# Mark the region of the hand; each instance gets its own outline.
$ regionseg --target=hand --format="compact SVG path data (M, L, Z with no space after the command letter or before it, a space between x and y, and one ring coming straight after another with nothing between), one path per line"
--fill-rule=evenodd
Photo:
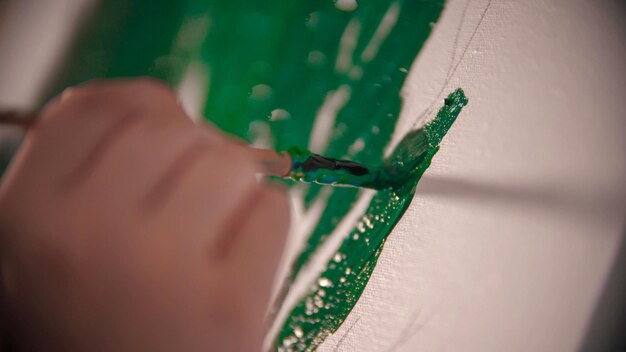
M130 351L259 351L264 331L263 322L273 276L280 257L289 220L286 198L281 190L257 182L255 164L236 143L212 128L198 127L185 115L174 96L165 86L150 79L94 82L73 89L52 101L42 112L40 120L31 128L0 185L0 253L4 307L9 318L6 322L18 347L28 350L86 351L101 350Z

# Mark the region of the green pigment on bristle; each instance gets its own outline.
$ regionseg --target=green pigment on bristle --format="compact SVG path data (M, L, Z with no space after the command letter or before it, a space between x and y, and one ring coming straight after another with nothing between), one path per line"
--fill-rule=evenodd
M457 89L444 100L444 105L438 113L434 120L419 129L409 132L398 145L390 157L385 160L382 166L369 167L359 163L320 156L309 151L295 146L287 150L292 160L292 169L289 177L296 181L329 185L337 185L381 189L399 187L415 176L415 173L419 171L419 166L430 154L434 155L442 139L455 121L463 106L467 105L467 99L461 89Z
M401 141L391 154L384 162L380 176L376 183L374 188L380 189L388 187L395 188L400 187L418 175L420 166L424 161L436 152L442 140L458 116L462 109L468 102L463 90L459 88L450 94L444 100L444 104L440 109L434 119L419 129L409 132Z
M308 150L293 146L286 151L290 155L292 162L291 172L289 176L292 180L308 183L315 183L325 185L348 186L372 188L379 177L379 170L369 168L365 165L345 160L340 160L321 156L313 153Z

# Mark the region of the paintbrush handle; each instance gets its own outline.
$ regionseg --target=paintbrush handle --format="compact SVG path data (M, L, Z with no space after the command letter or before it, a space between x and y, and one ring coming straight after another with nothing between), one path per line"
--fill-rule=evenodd
M20 113L16 111L0 111L0 124L9 125L20 127L26 129L30 127L34 123L36 119L36 115L27 113Z
M287 177L297 181L308 183L315 183L325 185L358 187L378 189L385 187L378 182L380 178L381 168L372 168L360 163L348 160L342 160L328 157L313 153L308 150L293 146L285 152L290 156L291 162L291 168L290 173Z
M281 177L285 177L290 174L291 166L291 160L288 154L284 152L280 153L272 150L257 149L246 146L241 150L257 162L261 170L265 174ZM26 130L32 126L35 122L37 117L36 114L26 113L22 113L15 111L0 111L0 125L7 125L19 127Z

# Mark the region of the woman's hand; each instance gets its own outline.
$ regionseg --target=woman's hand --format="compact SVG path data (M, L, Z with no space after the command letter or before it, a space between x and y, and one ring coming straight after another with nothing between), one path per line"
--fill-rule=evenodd
M173 94L163 85L152 79L93 82L73 89L52 101L42 112L40 120L31 128L0 185L0 252L4 308L10 319L5 322L16 345L27 350L204 351L259 351L263 333L263 321L274 273L280 257L289 220L287 201L282 190L258 183L255 165L235 143L215 129L197 126L185 115Z

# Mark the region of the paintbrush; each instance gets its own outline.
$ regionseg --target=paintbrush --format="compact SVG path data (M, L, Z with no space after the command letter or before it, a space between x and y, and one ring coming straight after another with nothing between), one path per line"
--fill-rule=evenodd
M389 186L385 182L381 182L381 168L370 168L363 164L357 162L326 157L319 155L298 147L292 147L285 151L279 151L247 147L243 149L252 159L256 161L264 174L293 180L301 182L331 185L361 187L380 189ZM37 115L12 111L0 111L0 124L17 126L26 130L36 123Z
M324 185L361 187L380 190L401 187L412 179L419 179L429 165L432 158L439 149L439 144L454 122L462 109L468 101L462 89L458 89L444 99L444 105L439 111L433 120L426 124L421 128L408 132L393 150L391 154L379 165L373 167L354 161L336 159L313 153L308 150L295 146L283 151L278 151L267 149L258 149L246 146L243 150L257 163L264 174L307 183L316 183ZM11 111L0 111L0 124L9 124L27 129L36 122L36 114L23 114Z

